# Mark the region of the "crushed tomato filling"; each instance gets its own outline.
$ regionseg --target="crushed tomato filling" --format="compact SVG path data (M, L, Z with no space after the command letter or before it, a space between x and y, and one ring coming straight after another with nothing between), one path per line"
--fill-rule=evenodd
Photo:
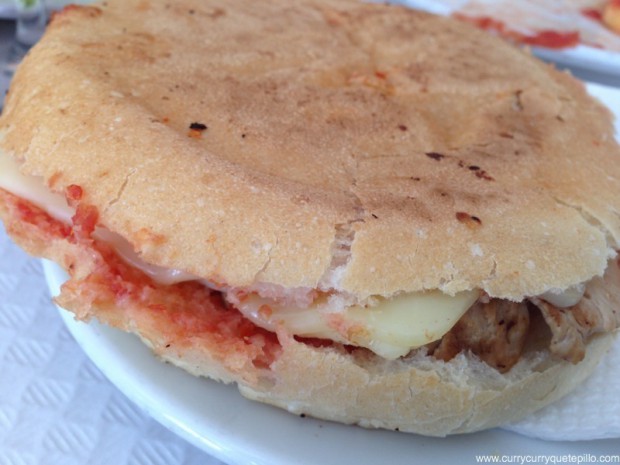
M71 279L63 285L59 303L76 314L78 318L86 320L93 316L106 324L139 333L141 337L147 339L156 353L171 350L181 351L193 347L210 354L229 369L240 372L248 368L247 361L255 368L266 368L273 362L281 348L275 335L258 327L246 319L235 309L226 305L218 292L210 290L199 282L191 281L168 285L159 284L139 270L127 265L108 244L93 240L90 235L94 228L92 208L78 208L71 227L55 219L33 204L0 189L0 201L8 211L9 221L5 221L8 232L19 238L29 234L28 241L49 244L60 241L72 243L76 256L66 256L63 265L69 272Z
M538 46L553 49L560 49L572 47L579 45L581 38L578 31L566 31L544 30L539 31L533 34L525 34L509 28L503 21L489 17L473 17L458 13L453 16L463 21L468 22L484 30L497 32L502 36L520 43L534 46Z

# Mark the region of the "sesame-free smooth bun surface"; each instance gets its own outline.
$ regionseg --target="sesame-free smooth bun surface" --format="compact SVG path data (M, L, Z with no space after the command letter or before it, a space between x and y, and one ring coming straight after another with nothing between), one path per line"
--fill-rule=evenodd
M323 287L348 291L360 297L436 288L449 292L481 287L491 295L515 299L582 282L604 271L611 250L620 247L620 154L607 110L587 96L581 83L505 43L456 22L399 7L342 0L180 1L113 0L92 6L67 8L54 17L47 33L18 70L0 123L3 149L24 162L24 171L44 177L53 190L60 192L73 183L83 188L82 202L98 207L101 224L129 239L145 260L237 287L270 282L287 287Z

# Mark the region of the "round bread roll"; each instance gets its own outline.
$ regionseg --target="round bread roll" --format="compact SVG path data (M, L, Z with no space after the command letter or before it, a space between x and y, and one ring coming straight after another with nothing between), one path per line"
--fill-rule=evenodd
M336 421L440 436L483 429L520 418L567 393L590 373L613 339L614 323L589 338L584 360L576 365L555 357L546 347L551 336L540 317L516 366L502 374L465 350L449 361L436 360L426 347L389 361L366 349L260 328L237 312L219 291L239 288L296 300L318 291L354 304L436 289L450 295L475 290L486 298L519 302L602 278L620 245L620 155L608 110L588 96L582 84L506 43L460 23L396 6L343 0L185 1L112 0L91 6L69 7L55 15L46 34L17 71L0 122L2 151L20 164L21 173L39 178L52 193L65 195L76 212L71 224L45 212L45 206L12 191L0 190L0 212L11 235L30 252L57 260L71 275L56 301L83 319L95 318L138 335L161 357L195 374L238 384L243 395L290 410ZM92 235L100 227L124 239L142 262L193 278L170 284L158 282L119 257L112 246Z

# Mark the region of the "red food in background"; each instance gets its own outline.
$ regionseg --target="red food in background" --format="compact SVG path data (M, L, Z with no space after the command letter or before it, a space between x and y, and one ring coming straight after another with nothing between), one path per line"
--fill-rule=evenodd
M565 32L561 31L547 30L540 31L535 34L531 35L524 34L510 29L503 21L489 17L472 17L457 13L455 17L473 24L482 29L490 31L494 31L505 37L523 44L538 46L554 49L558 49L576 46L580 43L580 35L578 31L569 31Z

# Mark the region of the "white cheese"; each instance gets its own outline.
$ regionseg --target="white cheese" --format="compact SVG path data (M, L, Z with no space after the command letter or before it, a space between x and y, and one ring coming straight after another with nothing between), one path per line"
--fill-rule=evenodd
M291 334L307 337L316 337L367 348L387 359L394 359L405 355L413 349L437 340L446 334L479 297L479 291L467 291L451 296L438 291L427 291L404 294L390 299L378 299L378 303L370 307L353 306L338 312L331 312L328 307L319 303L305 309L289 308L252 294L240 300L238 307L243 314L258 325L272 331L281 328Z
M66 199L63 195L51 191L45 185L41 178L23 174L20 170L19 165L14 159L3 152L0 152L0 187L14 194L31 202L45 211L53 217L69 225L76 210L68 205ZM155 280L163 284L169 284L198 279L198 277L179 270L165 268L147 263L135 251L129 242L119 235L103 228L97 228L94 234L96 239L109 243L121 257L129 264L141 270Z
M34 176L26 175L21 172L18 164L14 159L3 152L0 152L0 187L13 194L31 202L39 207L55 218L66 223L71 223L71 219L75 212L73 208L69 207L64 196L50 191L41 178Z
M144 261L129 242L121 236L104 228L96 228L93 236L97 239L111 245L119 256L127 263L132 266L139 269L157 282L165 285L194 280L201 280L196 276L178 269L167 268L152 264Z
M585 285L584 283L572 286L565 290L550 290L538 296L543 300L544 300L559 308L567 308L575 305L583 298L585 291Z

